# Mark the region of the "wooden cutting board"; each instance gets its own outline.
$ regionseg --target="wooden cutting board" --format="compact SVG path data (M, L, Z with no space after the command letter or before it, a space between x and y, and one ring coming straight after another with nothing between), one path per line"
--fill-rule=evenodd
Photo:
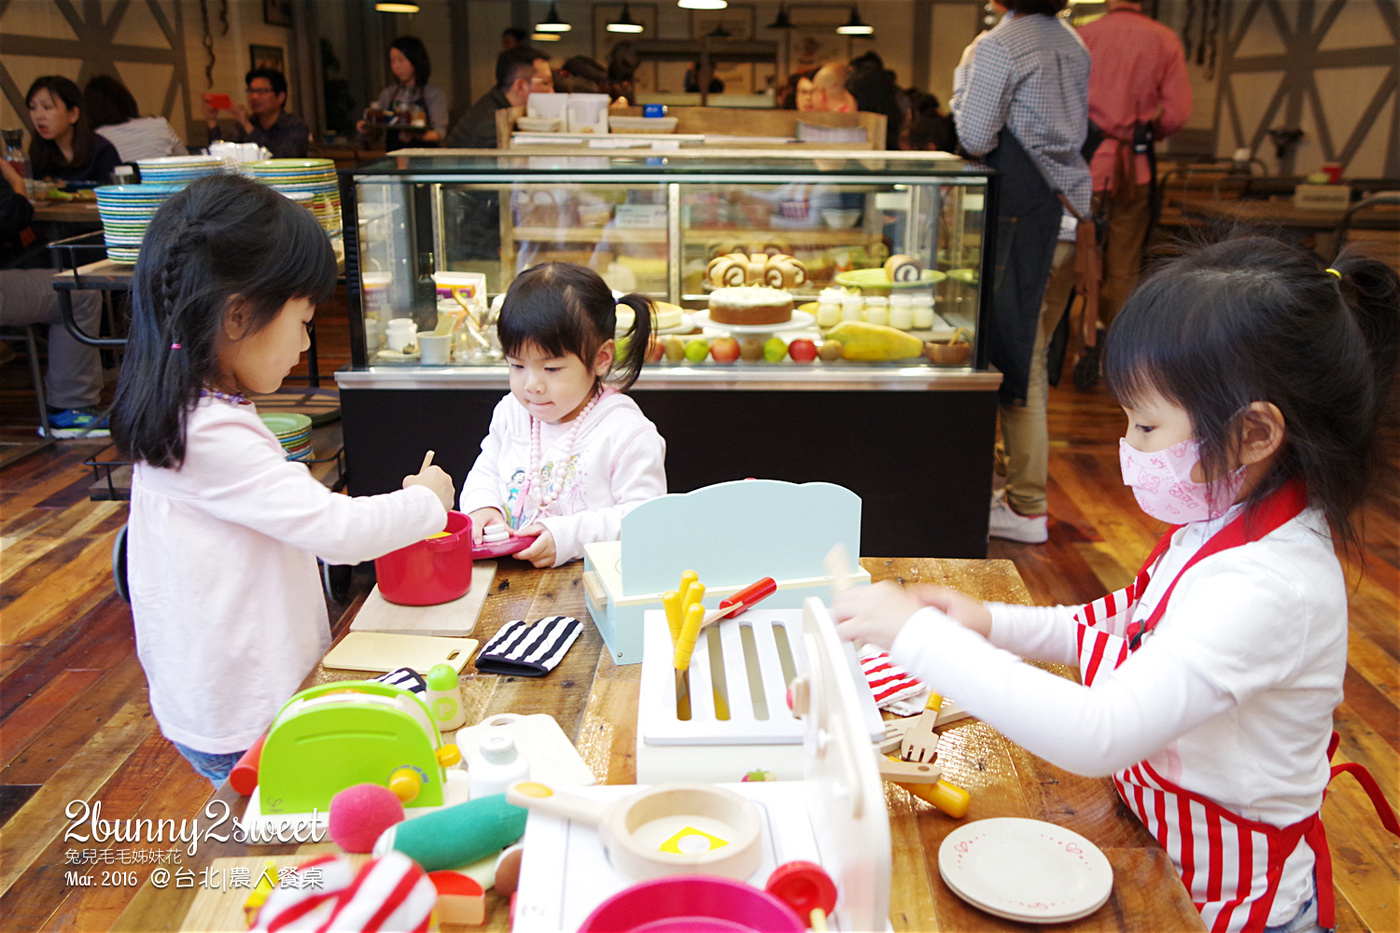
M478 644L477 639L423 636L419 635L352 631L330 650L320 663L326 668L377 673L385 673L405 666L423 674L438 663L446 663L459 673L474 654Z
M430 636L461 637L469 635L473 631L495 575L497 565L495 561L477 561L473 563L471 588L465 595L454 601L431 606L408 606L392 603L384 598L376 584L349 627L351 632L395 633Z

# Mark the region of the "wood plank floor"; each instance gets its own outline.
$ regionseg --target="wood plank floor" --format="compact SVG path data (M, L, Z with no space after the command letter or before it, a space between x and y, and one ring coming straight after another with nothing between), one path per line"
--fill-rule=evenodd
M67 442L51 446L0 469L0 826L0 930L105 930L135 892L130 886L70 887L63 882L69 853L93 846L63 840L70 801L102 802L104 818L170 818L193 814L210 791L160 736L151 717L134 645L128 607L115 595L108 565L113 536L125 519L124 503L89 501L90 471L81 464L103 447L102 442ZM1039 547L993 541L988 556L1014 559L1033 596L1040 602L1080 602L1125 584L1161 529L1140 512L1118 476L1117 451L1123 416L1101 387L1090 394L1060 387L1051 395L1050 543ZM1365 511L1365 545L1345 560L1352 587L1350 649L1345 701L1335 717L1342 738L1339 759L1365 763L1392 802L1400 800L1400 603L1400 486L1393 475ZM1334 784L1324 809L1334 860L1341 931L1400 931L1400 847L1378 825L1359 786L1345 777ZM23 357L0 367L0 423L35 421ZM344 362L344 316L333 311L320 318L323 372ZM150 868L115 864L96 868L131 869L143 880ZM1400 465L1400 446L1391 432L1390 463ZM0 441L33 435L2 428ZM362 594L369 581L357 575L355 592ZM106 851L130 848L113 842Z

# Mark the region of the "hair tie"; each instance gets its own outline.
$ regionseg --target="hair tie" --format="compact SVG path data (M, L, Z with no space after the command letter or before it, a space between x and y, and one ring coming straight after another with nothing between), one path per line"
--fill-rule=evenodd
M1342 279L1342 274L1337 270L1333 268L1329 267L1325 271L1335 276L1339 279Z
M170 348L172 350L178 350L182 349L182 345L177 342L173 342L175 343L171 343Z

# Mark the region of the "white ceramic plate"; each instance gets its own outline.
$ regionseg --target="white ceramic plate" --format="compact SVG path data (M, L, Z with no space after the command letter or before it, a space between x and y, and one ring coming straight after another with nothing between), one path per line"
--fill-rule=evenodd
M812 313L794 310L790 321L782 323L758 325L736 325L720 323L711 320L708 311L693 312L694 322L702 327L741 335L766 334L811 327L815 324L815 317Z
M949 834L940 846L938 858L941 876L953 892L976 907L996 916L1032 923L1059 923L1087 916L1104 904L1112 891L1113 869L1101 851L1081 835L1048 822L1017 818L991 818L968 823Z

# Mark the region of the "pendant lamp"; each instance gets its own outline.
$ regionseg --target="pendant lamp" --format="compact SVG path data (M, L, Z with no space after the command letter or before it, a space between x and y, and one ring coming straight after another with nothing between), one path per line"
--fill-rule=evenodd
M629 4L624 2L622 11L618 19L607 23L606 30L615 33L641 33L644 29L643 25L631 20Z
M766 28L771 29L794 29L795 27L790 18L785 3L780 3L779 11L773 23L769 24Z
M836 32L843 35L849 35L868 36L873 34L874 28L861 20L857 7L854 3L851 8L851 19L845 24L837 27Z
M560 19L555 2L551 2L549 12L546 18L535 26L535 31L543 33L561 33L571 31L572 25Z

